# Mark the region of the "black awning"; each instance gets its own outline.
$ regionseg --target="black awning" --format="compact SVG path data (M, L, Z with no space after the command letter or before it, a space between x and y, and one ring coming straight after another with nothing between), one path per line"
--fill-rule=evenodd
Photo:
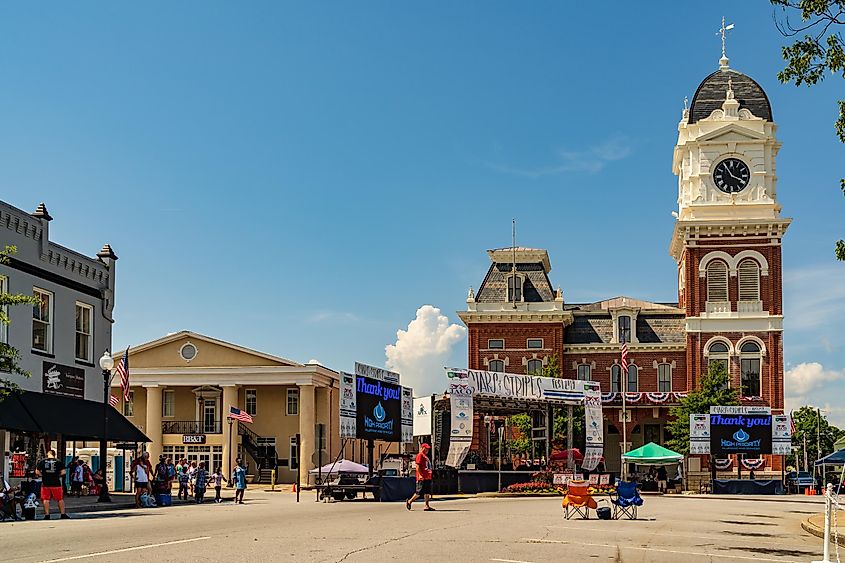
M53 434L60 434L65 438L96 440L103 439L103 404L98 402L27 391L19 391L10 393L0 404L0 428L10 430L39 432ZM109 426L107 439L111 441L134 442L150 442L144 434L113 407L108 406Z

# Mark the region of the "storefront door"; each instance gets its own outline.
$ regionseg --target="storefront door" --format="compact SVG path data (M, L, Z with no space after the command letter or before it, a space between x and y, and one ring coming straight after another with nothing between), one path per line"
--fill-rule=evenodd
M216 399L204 399L203 415L204 433L217 433L217 403Z

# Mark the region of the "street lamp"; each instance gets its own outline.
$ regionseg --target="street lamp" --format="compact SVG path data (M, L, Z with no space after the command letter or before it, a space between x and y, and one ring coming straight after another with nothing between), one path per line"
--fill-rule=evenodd
M102 470L103 482L101 486L98 502L112 502L108 490L107 456L108 416L111 376L111 372L114 366L114 360L107 349L100 359L99 364L102 370L104 386L103 405L103 435L100 444L100 469Z

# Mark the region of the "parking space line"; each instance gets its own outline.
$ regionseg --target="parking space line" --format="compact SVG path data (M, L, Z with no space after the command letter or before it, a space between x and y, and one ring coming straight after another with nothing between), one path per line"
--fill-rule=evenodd
M187 543L209 539L210 536L199 537L152 544L148 544L126 548L92 553L81 555L62 558L46 560L41 563L55 563L74 560L85 559L95 557L128 552L151 548Z

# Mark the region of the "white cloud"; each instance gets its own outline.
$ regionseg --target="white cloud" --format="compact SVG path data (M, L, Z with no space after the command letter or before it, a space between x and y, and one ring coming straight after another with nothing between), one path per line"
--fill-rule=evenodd
M834 370L825 370L821 363L814 362L808 363L801 363L789 369L785 372L785 395L788 397L803 397L827 384L838 382L845 382L845 370L838 371Z
M488 164L489 167L497 171L530 178L536 178L570 172L596 173L602 170L608 163L626 158L632 153L632 149L626 138L617 135L600 144L581 150L562 149L557 151L556 162L548 165L529 168L515 167L507 165Z
M430 305L424 305L417 310L415 319L408 324L407 330L397 330L395 343L387 345L385 349L387 368L400 373L402 385L414 388L414 394L418 396L443 391L445 387L443 370L454 346L465 338L466 328L456 324L450 324L449 319L437 308Z
M317 311L306 318L306 322L314 324L319 323L348 324L346 323L356 322L360 320L357 315L347 312L325 310L321 311Z

